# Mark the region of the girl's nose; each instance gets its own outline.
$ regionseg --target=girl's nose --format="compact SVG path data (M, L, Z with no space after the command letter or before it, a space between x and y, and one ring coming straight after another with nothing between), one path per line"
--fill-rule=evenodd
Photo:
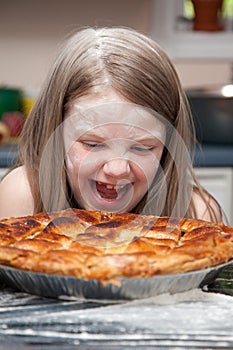
M109 176L120 178L127 176L130 172L130 165L128 160L126 159L121 159L117 158L119 159L112 159L105 163L103 169L105 174Z

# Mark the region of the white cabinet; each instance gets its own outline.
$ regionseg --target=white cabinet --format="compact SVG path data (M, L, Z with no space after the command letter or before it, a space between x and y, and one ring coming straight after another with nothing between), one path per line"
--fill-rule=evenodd
M208 168L202 167L204 168L195 168L195 174L197 175L198 179L203 187L205 187L208 192L213 195L222 207L231 225L233 226L233 168L221 168L223 167L217 168Z

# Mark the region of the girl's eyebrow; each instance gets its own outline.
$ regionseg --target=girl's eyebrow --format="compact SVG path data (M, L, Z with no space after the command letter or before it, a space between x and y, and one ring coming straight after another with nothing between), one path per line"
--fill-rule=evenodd
M119 138L131 140L137 142L145 142L143 141L150 142L155 142L163 140L163 134L164 133L159 130L155 130L149 131L145 130L142 132L134 131L131 136L129 133L126 137L122 136L122 138L119 132L114 138L114 133L112 139L121 139ZM97 140L102 141L107 139L110 140L108 133L106 130L91 128L87 130L80 135L79 139L84 138L91 138Z
M112 139L126 139L132 142L146 143L153 144L154 144L161 141L160 139L152 136L151 135L147 137L146 135L143 137L138 137L131 139L132 138L118 137ZM82 140L82 138L89 138L94 141L97 141L102 142L106 141L106 137L103 137L98 135L93 132L89 132L89 131L84 134L83 134L78 138ZM107 139L107 141L111 140L111 138L109 139Z
M148 142L146 141L151 142L158 141L159 139L157 137L153 136L149 135L151 136L144 135L144 136L133 139L138 142Z
M88 131L80 135L79 139L84 138L91 137L89 138L94 138L100 140L104 140L104 137L101 136L96 134L96 133L92 131Z

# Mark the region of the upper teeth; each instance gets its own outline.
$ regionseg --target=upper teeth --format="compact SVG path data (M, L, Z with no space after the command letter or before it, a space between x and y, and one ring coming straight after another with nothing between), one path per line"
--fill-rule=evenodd
M112 189L117 188L115 186L111 185L106 185L107 190L108 189Z
M117 190L115 189L120 189L124 187L124 185L113 185L107 184L105 185L107 189L114 189ZM98 181L96 182L100 185L103 185L103 183Z

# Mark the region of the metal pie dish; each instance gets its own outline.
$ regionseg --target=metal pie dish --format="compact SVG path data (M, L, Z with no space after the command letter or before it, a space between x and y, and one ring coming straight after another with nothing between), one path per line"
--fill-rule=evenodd
M219 274L223 268L233 263L232 261L220 265L200 270L177 274L162 275L144 278L118 278L119 285L111 283L102 284L98 280L90 279L89 280L81 279L71 276L52 275L43 273L32 272L2 265L0 267L0 281L8 286L24 292L50 298L71 299L75 299L94 300L98 299L107 300L127 300L142 299L155 296L166 293L173 294L186 291L197 288L202 288L212 282Z

